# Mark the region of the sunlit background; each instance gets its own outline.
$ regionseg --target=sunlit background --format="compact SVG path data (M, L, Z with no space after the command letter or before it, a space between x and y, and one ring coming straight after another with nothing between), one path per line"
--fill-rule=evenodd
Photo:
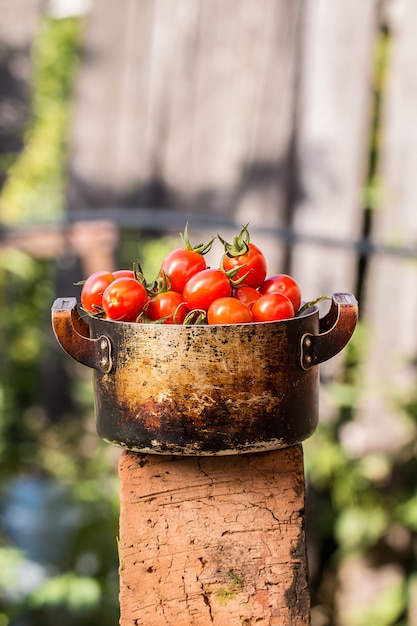
M417 82L415 73L417 6L414 0L227 0L122 0L0 0L0 626L114 626L118 621L118 449L100 441L95 430L91 371L64 355L52 334L49 312L55 297L80 296L79 282L95 270L129 268L139 259L146 275L154 278L164 255L180 243L179 233L188 221L193 244L219 233L228 240L249 222L252 240L265 250L270 273L289 272L298 280L306 300L340 291L354 292L360 303L360 323L346 351L321 368L320 426L304 445L307 481L307 522L313 626L417 626L417 463L416 459L417 255Z

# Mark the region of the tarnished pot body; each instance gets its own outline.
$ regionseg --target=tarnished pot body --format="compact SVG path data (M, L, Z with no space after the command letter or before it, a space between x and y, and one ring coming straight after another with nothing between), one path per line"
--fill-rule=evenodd
M105 440L132 450L149 453L194 455L243 453L277 449L303 441L314 432L318 419L319 363L340 351L353 332L357 317L356 300L349 294L335 294L330 312L321 320L315 306L298 318L279 322L212 326L206 325L190 326L126 323L88 317L88 326L79 316L75 300L58 299L53 306L53 325L58 341L71 356L93 368L97 426L98 433Z

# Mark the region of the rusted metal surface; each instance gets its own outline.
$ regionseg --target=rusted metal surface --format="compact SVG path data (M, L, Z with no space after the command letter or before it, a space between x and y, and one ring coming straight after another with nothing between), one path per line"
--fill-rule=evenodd
M105 373L110 372L112 368L112 346L109 338L105 335L96 339L88 339L89 326L80 316L76 307L76 300L73 298L60 298L55 301L52 308L52 320L54 332L64 350L71 356L82 363L92 368L98 369Z
M128 449L148 453L198 455L233 454L279 449L301 442L314 432L318 419L319 363L333 356L343 348L354 329L357 317L356 299L349 294L336 294L328 315L320 321L317 308L313 307L300 317L280 322L209 326L205 325L192 326L127 323L89 317L89 336L84 322L80 319L75 299L60 299L55 302L52 312L54 330L59 342L72 357L93 368L97 426L98 433L103 439Z
M306 369L324 362L330 359L338 353L347 344L351 337L356 326L358 314L358 310L356 298L352 294L346 293L335 293L333 296L333 304L327 315L319 320L320 324L320 332L317 334L305 333L301 340L301 366Z

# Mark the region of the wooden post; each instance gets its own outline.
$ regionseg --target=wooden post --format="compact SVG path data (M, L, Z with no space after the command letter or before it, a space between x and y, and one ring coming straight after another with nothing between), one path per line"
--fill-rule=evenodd
M305 486L302 446L297 445L281 450L253 454L216 457L198 457L147 455L126 451L122 453L119 466L121 507L120 514L120 626L240 626L244 625L303 626L310 624L310 608L305 533Z

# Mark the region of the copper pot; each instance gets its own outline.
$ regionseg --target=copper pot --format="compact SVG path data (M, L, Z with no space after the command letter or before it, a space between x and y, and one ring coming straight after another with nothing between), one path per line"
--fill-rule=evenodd
M55 335L65 351L77 360L93 369L97 432L103 439L121 447L145 453L185 455L219 455L245 453L283 448L303 441L313 433L318 423L319 364L337 354L348 342L356 325L358 312L356 298L348 293L335 293L329 312L320 319L317 307L312 307L299 317L284 321L235 325L201 325L189 326L129 323L82 316L74 298L56 300L52 309L52 319Z

